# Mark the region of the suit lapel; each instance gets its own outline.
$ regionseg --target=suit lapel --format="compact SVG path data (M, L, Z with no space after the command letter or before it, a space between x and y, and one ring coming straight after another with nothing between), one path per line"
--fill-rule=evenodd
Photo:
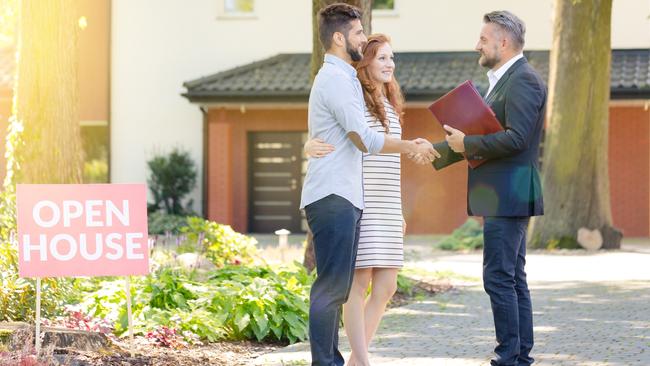
M526 58L522 56L522 58L516 61L506 72L506 74L501 77L489 95L487 95L485 99L487 104L490 105L492 101L499 91L507 82L510 76L518 67L527 62Z

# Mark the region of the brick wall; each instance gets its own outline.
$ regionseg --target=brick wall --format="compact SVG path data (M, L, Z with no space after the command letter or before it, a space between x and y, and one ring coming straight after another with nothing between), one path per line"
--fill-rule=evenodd
M650 236L650 111L645 110L644 106L611 106L610 111L609 159L610 186L613 220L615 225L624 231L624 235L629 237Z
M230 224L238 231L247 231L248 221L248 160L247 133L255 131L305 131L307 116L306 109L250 110L246 111L213 109L209 111L208 139L209 143L208 152L209 177L208 194L208 215L210 219ZM643 106L613 106L610 110L610 156L609 160L612 208L615 225L624 230L626 236L650 236L650 112L645 110ZM466 207L466 166L460 163L436 173L430 166L417 166L404 157L402 168L403 208L409 234L448 233L467 220ZM422 137L434 142L441 141L445 134L425 108L411 108L406 111L403 139Z

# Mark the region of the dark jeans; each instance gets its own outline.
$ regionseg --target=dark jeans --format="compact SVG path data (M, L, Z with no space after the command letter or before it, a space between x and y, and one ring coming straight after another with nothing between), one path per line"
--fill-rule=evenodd
M533 328L532 305L525 272L526 233L530 217L485 217L484 228L483 276L484 288L490 298L496 333L497 345L495 349L496 359L491 361L491 365L530 365L535 360L528 355L533 347Z
M349 201L339 196L333 194L306 206L305 211L309 226L313 234L316 261L317 277L311 288L310 299L309 330L312 359L312 365L325 366L335 365L340 366L344 364L344 360L338 348L338 331L341 313L341 307L347 300L352 282L358 245L361 210L352 205Z

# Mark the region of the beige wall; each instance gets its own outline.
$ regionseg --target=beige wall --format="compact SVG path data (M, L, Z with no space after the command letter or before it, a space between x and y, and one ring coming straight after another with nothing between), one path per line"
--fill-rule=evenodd
M552 42L553 0L495 0L491 1L477 0L436 1L422 0L395 0L397 9L395 16L373 16L373 31L386 33L392 36L394 49L401 51L439 51L454 50L461 51L473 49L482 23L482 15L488 11L504 9L510 10L524 20L527 26L526 49L549 49ZM614 0L612 18L612 47L617 48L650 48L650 0Z
M79 32L79 69L80 117L82 121L89 121L107 123L109 118L109 80L110 58L110 0L77 0L79 16L84 16L87 21L87 27Z

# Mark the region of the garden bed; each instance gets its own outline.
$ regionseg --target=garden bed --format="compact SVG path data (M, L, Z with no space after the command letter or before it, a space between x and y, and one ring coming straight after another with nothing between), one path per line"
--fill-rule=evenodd
M73 348L52 348L44 347L45 356L40 358L40 363L28 363L23 363L30 366L51 365L88 366L121 366L125 365L142 366L155 366L224 365L232 366L249 365L257 358L264 354L272 352L288 344L284 342L225 341L196 345L165 347L153 343L152 339L142 336L136 336L133 346L135 357L130 357L129 344L124 338L112 340L111 347L92 351L84 351ZM413 280L401 276L399 289L391 301L388 307L399 307L413 302L424 296L432 295L447 291L452 288L448 281ZM0 366L20 364L20 360L31 359L31 351L25 347L22 351L0 352ZM27 337L17 342L28 343L33 341ZM95 332L86 332L90 338L95 336ZM52 331L57 328L47 328L43 330Z

